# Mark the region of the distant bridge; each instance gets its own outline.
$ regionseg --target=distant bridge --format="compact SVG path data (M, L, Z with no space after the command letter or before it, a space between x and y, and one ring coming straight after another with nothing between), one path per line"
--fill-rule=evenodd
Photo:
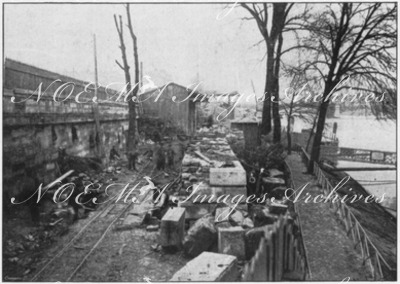
M338 160L345 160L359 162L372 163L381 164L396 165L397 161L397 152L390 152L374 150L358 149L354 148L340 147L340 151L338 155Z

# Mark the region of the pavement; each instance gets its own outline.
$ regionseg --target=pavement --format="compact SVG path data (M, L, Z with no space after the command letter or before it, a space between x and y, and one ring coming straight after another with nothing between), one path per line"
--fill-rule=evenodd
M311 272L311 277L307 280L318 281L357 281L370 279L370 273L362 264L361 256L357 253L351 240L346 234L344 227L340 225L335 216L330 210L329 203L322 202L318 203L313 202L314 197L323 193L322 189L318 186L315 177L306 173L306 167L303 163L298 153L293 153L285 159L291 169L295 189L300 189L307 184L301 193L301 197L296 201L298 213L301 219L302 233L307 253L308 261ZM313 197L306 202L305 198L309 195Z

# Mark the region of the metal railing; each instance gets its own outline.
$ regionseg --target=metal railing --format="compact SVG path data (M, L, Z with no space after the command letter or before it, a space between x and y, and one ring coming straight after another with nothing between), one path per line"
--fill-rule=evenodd
M339 217L340 222L344 225L347 235L350 236L355 244L355 248L358 248L362 257L363 265L367 265L371 272L374 280L385 280L385 275L384 270L390 273L395 273L395 269L391 267L371 240L365 230L351 210L345 203L339 202L329 202L329 206L333 209L335 215ZM316 162L314 162L313 171L317 179L318 184L320 184L325 195L328 196L334 189L334 188L322 170ZM301 148L301 154L303 162L309 163L309 157L303 148Z

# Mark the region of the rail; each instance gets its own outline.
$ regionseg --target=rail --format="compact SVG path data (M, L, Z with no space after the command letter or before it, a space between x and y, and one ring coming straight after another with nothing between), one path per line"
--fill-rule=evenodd
M371 240L365 230L347 205L341 202L329 202L330 206L333 210L335 215L338 215L340 221L345 227L347 235L350 236L355 244L355 248L359 248L362 257L363 265L367 264L367 266L370 270L375 281L376 280L385 280L384 269L394 274L395 270L388 263ZM313 170L318 182L321 186L325 195L327 195L334 190L334 188L318 164L319 163L314 162ZM309 163L309 157L303 148L301 148L301 154L303 162Z

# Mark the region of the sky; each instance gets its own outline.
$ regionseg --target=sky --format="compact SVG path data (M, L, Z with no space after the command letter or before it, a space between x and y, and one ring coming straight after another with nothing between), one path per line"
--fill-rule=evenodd
M246 11L238 6L222 19L217 19L217 15L227 11L224 4L131 4L131 13L134 29L138 39L139 60L143 62L144 75L148 75L159 86L171 81L186 86L200 82L203 90L222 92L237 91L241 93L253 93L252 80L257 94L262 94L265 82L265 44L254 45L262 39L255 21L245 21L240 18L249 16ZM19 61L62 74L87 81L94 81L93 34L96 34L98 63L99 84L105 85L116 82L124 83L124 72L115 64L116 59L121 62L121 53L119 47L119 41L113 18L113 14L121 14L126 25L126 13L123 4L4 4L4 56ZM132 77L134 68L132 42L125 25L125 40Z

